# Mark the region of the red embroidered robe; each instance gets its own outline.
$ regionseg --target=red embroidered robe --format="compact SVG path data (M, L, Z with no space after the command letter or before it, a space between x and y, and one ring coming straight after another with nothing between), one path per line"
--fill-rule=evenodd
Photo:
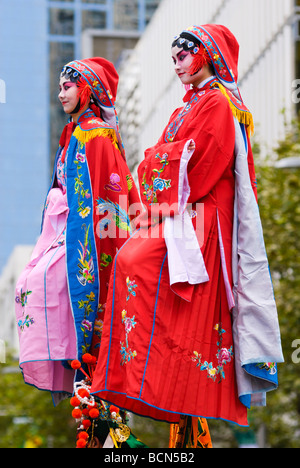
M159 221L152 218L151 223L142 221L141 226L119 251L115 258L108 297L105 321L98 364L91 391L101 398L140 415L170 422L178 422L180 414L223 419L247 426L247 409L239 400L236 386L232 329L232 320L228 299L228 284L232 286L231 254L234 199L234 160L235 130L232 114L228 102L219 90L211 89L209 84L196 94L189 93L190 100L185 107L174 112L167 127L156 145L146 151L145 159L139 167L139 177L142 200L147 207L154 209L161 204L176 206L182 180L180 173L182 155L188 141L193 138L196 149L188 164L187 173L190 192L188 201L191 205L189 210L202 252L209 280L201 284L177 283L171 289L166 242L162 236L165 212ZM196 210L197 204L202 204L203 220L196 220L201 215Z

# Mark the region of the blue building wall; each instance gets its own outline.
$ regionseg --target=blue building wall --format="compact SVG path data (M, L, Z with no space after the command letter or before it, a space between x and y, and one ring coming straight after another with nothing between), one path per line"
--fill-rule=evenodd
M117 29L114 19L114 8L120 0L92 0L87 2L83 0L0 0L0 274L14 247L19 244L34 244L40 232L42 210L50 179L51 165L50 143L51 135L50 117L52 112L50 95L52 91L52 101L56 103L56 90L51 91L50 80L59 70L49 70L54 55L50 53L53 44L71 44L73 52L68 60L81 57L81 31L86 27L92 27L83 23L83 12L89 12L93 19L92 24L94 28ZM160 0L138 0L136 27L141 33L144 29ZM57 19L60 23L51 24L51 14L53 10L70 12L74 22L71 26L63 15ZM65 62L56 52L55 57L61 67ZM106 15L102 27L97 19L102 14ZM52 152L56 151L58 141L53 141Z
M16 244L33 244L39 234L42 208L49 182L49 126L48 71L47 20L46 0L0 0L0 80L5 81L6 103L0 103L0 266L0 272Z

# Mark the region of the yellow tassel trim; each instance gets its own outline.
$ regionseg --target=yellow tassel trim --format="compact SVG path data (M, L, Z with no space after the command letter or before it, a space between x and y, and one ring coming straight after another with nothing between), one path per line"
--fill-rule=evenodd
M114 146L119 150L119 147L117 138L116 133L114 129L98 128L90 130L83 130L78 126L77 126L73 134L77 139L79 141L83 144L85 144L93 139L97 137L109 138Z
M226 98L229 103L232 112L239 122L246 125L248 132L251 137L254 133L254 125L253 118L252 114L248 111L243 111L237 108L232 102L225 88L221 83L217 82L213 84L215 85L213 86L218 87L221 92Z

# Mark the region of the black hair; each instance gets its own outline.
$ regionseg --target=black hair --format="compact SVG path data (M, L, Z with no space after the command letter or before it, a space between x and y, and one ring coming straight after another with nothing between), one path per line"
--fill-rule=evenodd
M81 77L80 73L73 69L67 66L64 66L61 73L60 77L63 78L63 77L72 82L77 84L77 83Z
M180 35L175 37L171 47L173 47L177 46L178 48L182 48L186 51L189 51L193 53L193 49L196 47L200 47L200 41L198 40L192 35L188 33L184 32L183 31Z
M180 35L175 37L172 44L172 47L176 47L181 48L185 51L189 51L190 53L194 55L198 53L200 47L204 47L202 43L191 34L187 32L182 32ZM210 62L208 62L209 68L210 68L210 72L213 76L215 74L214 65Z

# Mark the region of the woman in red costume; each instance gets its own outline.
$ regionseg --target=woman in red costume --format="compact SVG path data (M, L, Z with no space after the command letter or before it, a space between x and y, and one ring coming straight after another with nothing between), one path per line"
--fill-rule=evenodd
M277 313L263 240L256 195L255 171L249 137L253 129L252 115L242 101L237 85L238 73L238 43L226 26L206 25L188 29L176 37L172 45L172 57L179 80L189 89L184 99L184 106L175 111L157 144L147 150L138 171L142 201L146 209L135 232L119 251L115 258L110 286L99 358L91 393L122 408L144 416L177 424L183 416L224 419L247 427L247 410L252 404L264 405L266 392L277 387L277 362L283 361Z

